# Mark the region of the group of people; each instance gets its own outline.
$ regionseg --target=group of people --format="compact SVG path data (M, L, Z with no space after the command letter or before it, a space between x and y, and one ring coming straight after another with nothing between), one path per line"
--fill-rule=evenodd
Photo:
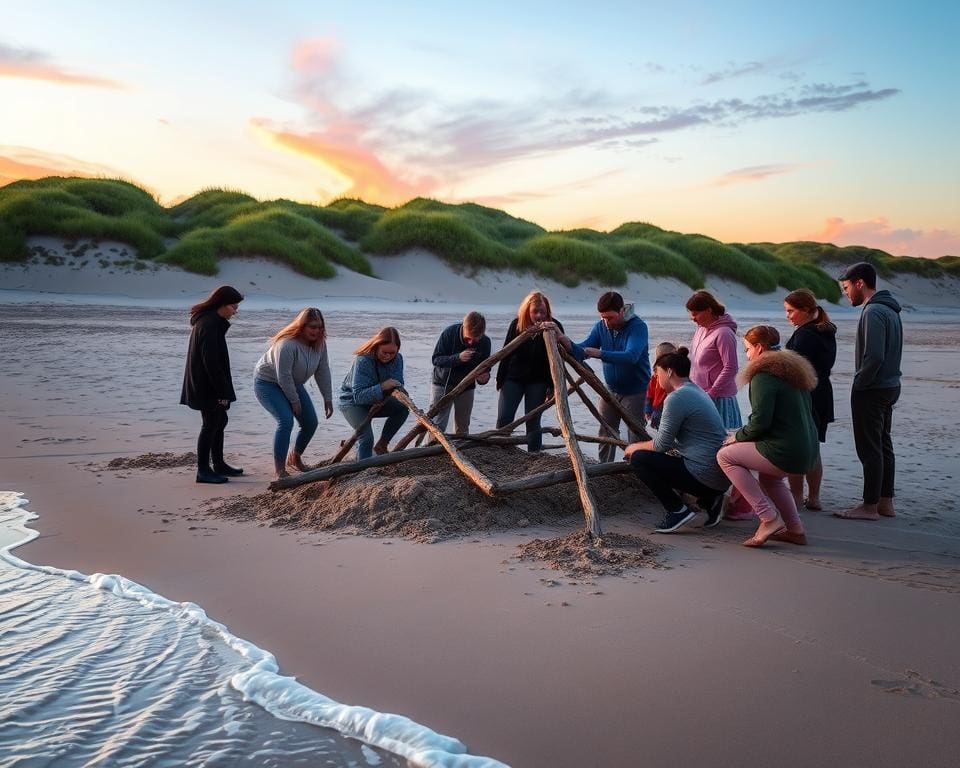
M798 508L819 509L823 471L818 448L835 416L830 374L836 358L836 327L811 291L799 289L784 298L785 316L795 329L783 348L776 327L756 324L740 338L749 364L739 370L737 324L711 293L697 290L685 305L696 329L689 348L661 341L650 366L648 327L618 292L606 292L597 300L598 321L581 343L568 339L545 294L535 290L524 298L506 333L505 347L530 329L555 331L560 344L577 360L599 359L612 400L599 399L600 437L618 436L622 413L629 424L653 427L654 439L642 440L632 427L624 456L666 512L655 530L671 534L704 512L706 528L735 513L733 497L761 522L745 545L758 548L771 539L803 545L807 539ZM876 291L876 270L866 262L850 266L839 278L844 292L854 306L863 305L855 347L856 368L851 399L856 450L864 471L863 503L836 515L867 520L894 515L894 456L890 434L892 409L899 395L902 336L899 305L888 291ZM272 447L276 478L308 468L301 457L318 427L318 417L305 385L313 377L323 398L325 417L331 418L334 406L324 318L319 309L307 308L275 335L254 369L254 395L277 422ZM197 445L197 483L221 483L243 472L225 462L223 444L229 406L235 400L225 336L243 295L224 285L191 309L191 332L181 402L202 413L202 425ZM345 420L358 432L357 459L384 453L408 416L407 407L389 393L405 386L400 331L387 326L357 348L336 400ZM468 434L476 388L490 382L488 366L463 386L464 379L490 358L492 346L482 313L472 312L442 331L434 348L431 401L435 424L445 432L452 411L456 434ZM543 332L518 341L496 368L497 428L509 428L524 420L528 451L542 449L540 415L552 394L553 380ZM745 425L737 400L738 387L748 386L751 411ZM614 460L616 444L601 442L600 461ZM385 421L374 443L373 419ZM300 426L292 450L290 443L294 422ZM522 401L526 420L514 418Z

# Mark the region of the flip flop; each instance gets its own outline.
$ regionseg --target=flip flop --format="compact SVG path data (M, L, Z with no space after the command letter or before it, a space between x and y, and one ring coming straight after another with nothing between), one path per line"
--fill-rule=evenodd
M780 527L766 535L755 535L742 543L745 547L757 548L762 547L769 539L779 534L787 532L785 525L781 525Z

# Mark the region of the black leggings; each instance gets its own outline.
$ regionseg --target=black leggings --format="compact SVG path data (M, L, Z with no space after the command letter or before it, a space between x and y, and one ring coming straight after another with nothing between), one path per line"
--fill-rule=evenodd
M654 451L639 450L632 453L631 464L640 480L644 482L661 503L667 512L679 512L685 504L676 491L694 494L702 508L707 508L723 491L708 487L692 475L686 467L681 457Z
M224 463L224 433L228 420L227 410L221 406L201 410L202 424L197 443L197 452L198 468L202 470L209 469L211 460L216 465Z

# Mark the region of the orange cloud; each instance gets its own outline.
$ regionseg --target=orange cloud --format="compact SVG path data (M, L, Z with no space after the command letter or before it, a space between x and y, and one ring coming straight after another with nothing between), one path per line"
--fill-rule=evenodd
M906 255L935 258L945 255L960 255L960 233L942 229L921 230L893 227L888 218L884 217L858 222L849 222L839 217L829 217L819 231L799 239L831 243L842 246L849 245L864 245L884 250L894 255Z
M50 176L107 177L116 178L122 176L121 172L107 166L89 163L64 155L49 153L22 147L0 145L0 187L19 180L32 180Z
M391 206L406 202L412 198L429 194L439 185L436 179L423 177L411 182L402 179L382 162L374 152L363 146L357 133L343 125L336 131L304 133L275 129L268 121L261 119L252 119L251 124L265 143L318 163L341 180L344 187L335 194L361 198L366 201Z
M83 86L116 89L125 89L126 85L111 79L71 72L52 63L47 55L38 51L14 48L0 43L0 77L36 80L71 86Z

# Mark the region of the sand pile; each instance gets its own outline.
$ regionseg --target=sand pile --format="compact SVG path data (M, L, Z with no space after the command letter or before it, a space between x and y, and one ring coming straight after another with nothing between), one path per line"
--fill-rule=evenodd
M181 454L177 454L169 453L149 453L133 457L119 457L106 463L100 468L110 470L147 469L165 469L196 465L197 460L196 453L190 452Z
M420 541L431 541L488 529L506 529L553 523L575 526L582 523L582 512L574 482L515 494L501 499L491 499L466 480L446 456L437 456L366 471L327 482L319 482L284 491L220 500L206 510L214 516L256 520L273 525L326 530L344 529L380 535L400 536ZM530 454L514 447L484 447L468 451L469 459L488 476L500 481L570 467L566 455ZM601 517L650 508L652 496L630 473L590 480Z
M518 555L521 560L543 560L552 568L574 576L620 574L627 569L659 566L658 556L666 547L647 538L629 534L605 533L599 543L593 544L585 530L578 530L566 536L552 539L535 539L518 547Z

